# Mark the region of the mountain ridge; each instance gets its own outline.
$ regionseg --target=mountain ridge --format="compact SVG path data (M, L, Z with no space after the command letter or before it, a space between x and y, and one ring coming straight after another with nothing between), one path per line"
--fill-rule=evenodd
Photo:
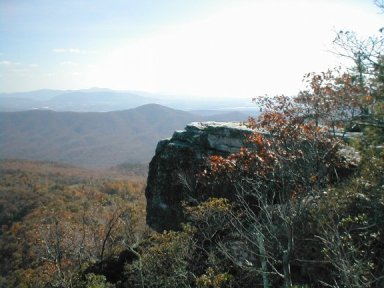
M245 120L246 116L242 114L219 114L211 116L203 116L171 108L157 104L147 104L133 109L109 112L67 112L47 110L33 110L18 112L0 112L0 159L21 159L45 161L53 161L88 168L104 169L124 163L148 163L154 153L157 142L162 139L168 137L176 130L180 130L189 122L217 120L224 121L238 121Z
M257 107L251 103L251 99L237 98L223 98L219 99L207 97L203 98L188 96L159 94L140 91L120 90L115 90L93 87L94 88L75 90L53 90L45 89L26 92L6 93L0 93L0 111L5 112L10 112L25 111L35 109L43 110L47 109L59 111L98 112L105 112L130 109L134 108L147 104L154 103L177 109L188 111L196 110L199 111L208 111L208 114L217 114L223 111L240 111L254 114L258 112ZM199 112L196 114L203 114Z

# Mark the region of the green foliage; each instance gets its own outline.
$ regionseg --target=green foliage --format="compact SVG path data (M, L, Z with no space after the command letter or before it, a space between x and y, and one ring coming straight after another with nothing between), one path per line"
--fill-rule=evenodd
M188 221L193 224L193 225L197 230L195 237L198 233L202 233L201 237L205 238L204 241L210 241L214 236L228 228L229 222L229 218L230 212L232 208L227 199L219 198L211 198L197 206L191 207L185 207L185 212L186 212Z
M112 284L107 282L106 277L102 275L96 275L92 273L90 273L85 275L85 280L81 281L82 280L78 280L78 282L74 284L74 288L112 288L116 287Z
M185 227L183 232L167 232L155 234L149 239L141 252L138 260L126 267L127 282L136 287L190 287L193 280L193 276L190 272L189 265L193 260L192 255L194 248L192 237L193 230L189 227Z
M360 145L360 151L362 158L358 171L354 177L340 185L327 190L326 194L317 201L317 205L313 212L313 224L318 225L317 236L322 242L322 252L325 260L329 262L335 268L332 272L334 282L343 287L380 287L384 284L382 274L384 267L383 255L384 227L384 176L384 155L382 149L378 149L373 145ZM370 140L370 134L365 134L362 140L373 143L375 139Z
M221 273L217 271L210 267L209 266L206 272L206 273L196 278L196 281L197 287L202 288L216 288L227 287L231 287L231 284L230 284L232 277L230 274L226 273Z

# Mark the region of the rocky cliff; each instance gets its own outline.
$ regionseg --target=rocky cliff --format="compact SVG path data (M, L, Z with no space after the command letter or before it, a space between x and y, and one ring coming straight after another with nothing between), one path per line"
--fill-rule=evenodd
M176 131L170 139L163 140L158 143L155 155L150 163L146 190L147 206L147 224L156 231L171 230L177 230L184 219L182 204L197 204L211 197L223 197L234 201L234 189L230 184L220 185L213 183L203 183L202 179L197 179L197 175L209 167L209 156L215 155L226 156L239 151L241 147L247 146L247 136L253 132L243 124L234 122L195 122L186 126L184 131ZM346 163L337 169L336 173L337 177L349 177L360 161L360 157L357 151L349 146L343 146L338 152L341 163ZM347 140L355 135L343 135Z
M245 145L246 136L251 134L251 130L241 123L225 122L227 123L215 122L197 122L187 125L184 131L176 131L170 139L163 140L158 143L155 155L150 163L146 192L147 204L147 224L154 229L158 231L173 229L177 229L183 220L182 203L200 200L202 196L206 197L213 196L222 196L226 193L225 188L215 189L211 187L210 195L195 195L202 190L194 186L198 185L195 179L197 173L203 170L208 164L208 157L212 155L218 155L225 156L235 152Z

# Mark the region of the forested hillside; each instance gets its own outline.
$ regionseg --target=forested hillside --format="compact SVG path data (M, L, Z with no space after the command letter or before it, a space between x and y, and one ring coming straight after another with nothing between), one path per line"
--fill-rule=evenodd
M127 176L116 171L100 173L54 163L18 161L0 161L0 287L44 287L48 283L53 286L70 287L77 279L76 274L90 264L118 254L129 246L134 244L146 233L145 222L145 202L144 195L145 177Z
M207 116L203 116L182 111L155 104L150 104L128 110L100 113L60 112L41 110L18 112L0 112L0 159L24 159L42 161L53 161L82 167L104 169L124 163L136 164L140 163L148 164L154 152L158 141L170 135L176 130L181 129L187 124L193 121L219 120L224 121L244 121L248 117L244 114L234 112Z

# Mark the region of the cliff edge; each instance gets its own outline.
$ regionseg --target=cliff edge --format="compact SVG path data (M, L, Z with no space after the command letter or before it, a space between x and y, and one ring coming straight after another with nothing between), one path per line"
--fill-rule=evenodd
M171 138L160 141L157 146L155 155L150 163L146 190L147 206L147 224L156 231L160 231L172 229L178 229L184 218L182 210L182 203L200 200L204 197L221 196L225 196L227 187L221 187L218 190L211 186L210 195L197 195L201 190L194 186L199 185L196 180L196 174L204 170L208 165L208 157L214 155L226 156L237 151L246 144L246 137L252 133L251 129L247 128L244 124L236 122L195 122L186 126L184 131L176 131Z

